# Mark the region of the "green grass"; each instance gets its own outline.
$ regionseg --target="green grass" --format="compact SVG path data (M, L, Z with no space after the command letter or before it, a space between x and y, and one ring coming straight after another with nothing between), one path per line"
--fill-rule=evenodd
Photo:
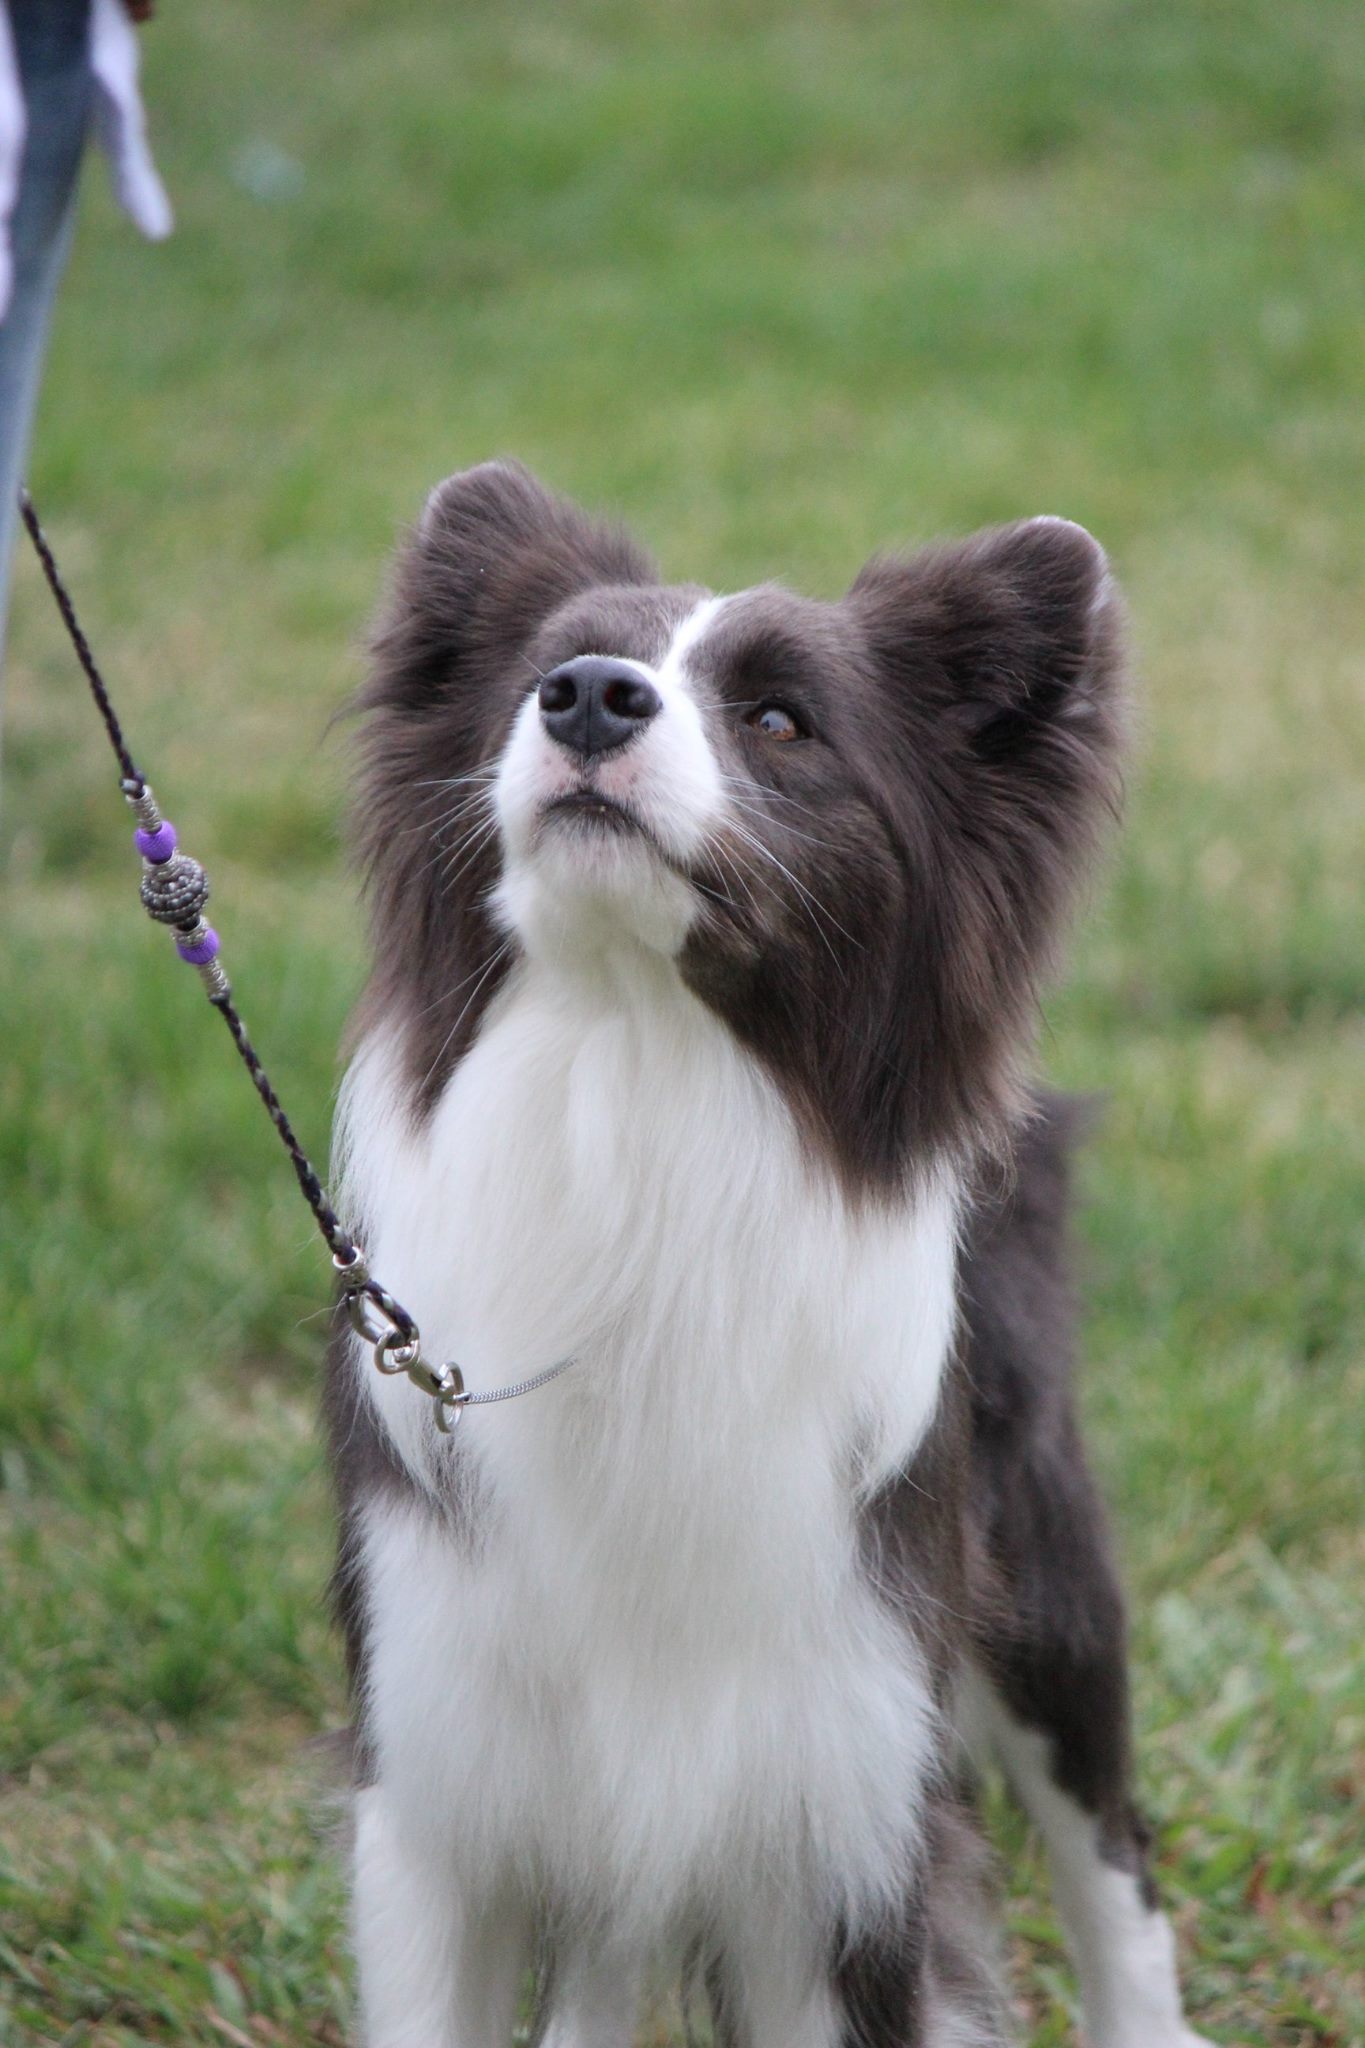
M521 4L238 0L234 7L170 8L144 38L159 151L181 220L171 245L139 246L92 185L57 331L32 481L151 772L216 885L215 912L246 1013L310 1144L324 1148L339 1031L362 970L352 892L337 853L345 749L324 728L359 674L356 649L392 536L442 472L508 450L641 528L671 573L733 585L767 574L833 593L876 546L1036 510L1066 511L1102 534L1128 587L1143 664L1143 734L1126 837L1048 1020L1049 1071L1111 1097L1085 1172L1090 1414L1135 1593L1143 1776L1199 2023L1229 2044L1365 2044L1365 1664L1359 1620L1365 1345L1365 615L1358 560L1365 445L1365 20L1338 0L972 0ZM349 2011L339 1883L320 1829L308 1738L342 1718L339 1661L323 1611L329 1519L312 1416L327 1268L272 1135L215 1022L134 904L124 814L79 678L30 564L20 566L5 711L0 1116L0 2042L340 2043ZM1039 1866L1016 1821L1000 1822L1015 1862L1020 1989L1038 2048L1068 2039L1071 1991Z

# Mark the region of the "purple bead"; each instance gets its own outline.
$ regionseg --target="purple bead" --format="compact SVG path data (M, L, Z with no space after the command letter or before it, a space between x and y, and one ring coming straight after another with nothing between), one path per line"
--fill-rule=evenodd
M139 853L147 860L155 864L161 864L169 860L177 845L177 836L173 825L166 820L152 833L139 828L134 834L135 844Z
M207 965L218 955L220 948L219 936L213 928L209 927L202 938L195 943L177 942L177 951L182 959L188 963L197 966Z

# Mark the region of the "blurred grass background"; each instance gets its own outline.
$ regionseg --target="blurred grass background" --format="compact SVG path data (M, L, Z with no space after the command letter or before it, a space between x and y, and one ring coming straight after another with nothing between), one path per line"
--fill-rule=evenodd
M1131 598L1145 689L1129 827L1045 1036L1050 1073L1112 1097L1087 1163L1088 1405L1135 1592L1144 1781L1199 2023L1229 2044L1365 2043L1365 1664L1360 1635L1365 1211L1365 614L1360 571L1365 438L1365 17L1342 0L769 1L239 1L165 11L144 39L155 140L180 218L169 246L139 245L91 178L51 366L31 481L151 775L216 885L216 916L245 1013L310 1146L324 1150L340 1026L363 971L355 896L338 851L345 744L323 734L359 674L357 647L394 534L443 472L506 451L641 529L670 573L731 588L768 574L832 595L874 548L1045 509L1086 521L1108 544ZM0 2039L7 2043L341 2043L349 2007L338 1879L317 1827L304 1741L343 1715L339 1660L323 1614L329 1517L312 1417L328 1271L273 1136L199 991L142 919L109 758L46 594L21 562L5 705L0 1079ZM1037 2048L1070 2039L1073 1995L1034 1851L1006 1820L1020 1999Z

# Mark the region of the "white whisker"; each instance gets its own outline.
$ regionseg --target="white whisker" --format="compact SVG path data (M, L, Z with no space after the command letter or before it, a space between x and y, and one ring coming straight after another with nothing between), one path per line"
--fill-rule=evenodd
M775 854L758 839L732 818L729 827L741 841L772 864L798 892L810 909L813 924L838 968L843 972L842 963L818 920L822 917L852 945L858 946L858 942L811 893L808 889Z
M836 843L803 831L780 820L773 821L761 805L747 804L732 792L729 800L732 807L742 815L752 819L757 823L764 824L776 822L782 831L792 837L819 848L832 849Z
M444 1038L423 1079L421 1086L422 1090L430 1083L470 1008L488 979L500 962L510 951L511 939L504 939L497 947L475 982ZM462 982L452 991L445 991L441 1000L445 1000L466 985Z

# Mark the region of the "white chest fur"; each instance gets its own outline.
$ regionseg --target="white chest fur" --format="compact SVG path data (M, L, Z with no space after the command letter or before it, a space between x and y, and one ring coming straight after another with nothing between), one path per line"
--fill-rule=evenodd
M404 1462L427 1493L467 1489L474 1533L390 1499L371 1505L366 1526L372 1724L385 1786L460 1866L529 1881L616 1925L665 1927L716 1886L808 1883L854 1920L876 1909L902 1870L932 1739L927 1692L913 1648L866 1587L856 1551L858 1498L911 1455L932 1416L952 1328L955 1194L946 1184L903 1210L854 1212L807 1160L776 1090L662 960L587 980L524 964L498 1000L425 1130L413 1131L394 1084L397 1047L376 1038L355 1062L342 1105L347 1200L367 1225L372 1266L419 1317L429 1357L458 1359L473 1388L507 1384L573 1353L574 1370L524 1401L466 1414L453 1441L437 1438L423 1397L355 1362Z

